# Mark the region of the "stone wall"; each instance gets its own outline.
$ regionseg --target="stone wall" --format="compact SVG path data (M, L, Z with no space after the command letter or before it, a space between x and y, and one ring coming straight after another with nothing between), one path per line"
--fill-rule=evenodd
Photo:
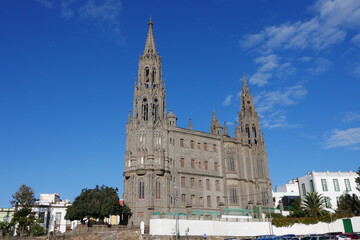
M63 234L56 236L52 236L49 238L46 237L48 236L34 237L0 237L1 240L44 240L48 239L52 240L115 240L119 239L128 240L136 240L141 239L141 237L138 232L139 231L131 230L126 230L122 231L107 231L95 233L90 233L68 234Z

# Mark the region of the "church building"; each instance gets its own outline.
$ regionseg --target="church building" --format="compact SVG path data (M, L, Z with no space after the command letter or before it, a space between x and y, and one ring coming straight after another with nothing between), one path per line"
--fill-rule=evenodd
M220 207L231 209L248 209L255 205L272 206L272 197L267 155L264 138L260 128L258 116L244 76L243 81L240 111L238 115L238 123L235 127L234 138L229 135L227 127L220 124L214 112L209 120L210 132L203 132L192 129L191 123L185 128L177 126L177 117L172 111L167 112L165 88L162 77L161 57L156 50L153 32L153 23L150 18L148 25L148 32L144 51L139 58L138 77L134 87L133 112L129 114L126 126L126 148L124 162L124 190L123 197L127 205L131 208L132 214L128 224L139 225L142 220L147 224L154 213L187 213L189 209L200 211L219 211Z

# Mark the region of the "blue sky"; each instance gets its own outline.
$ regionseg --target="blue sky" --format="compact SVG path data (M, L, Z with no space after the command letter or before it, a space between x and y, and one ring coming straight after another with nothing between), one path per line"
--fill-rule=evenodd
M61 1L39 0L6 0L1 2L0 13L0 175L0 207L9 207L12 195L23 182L33 188L37 194L59 192L62 198L73 199L84 188L93 188L97 183L119 188L120 196L123 188L122 174L125 145L125 126L128 112L132 107L134 79L137 75L138 58L144 47L149 16L153 17L156 46L162 57L163 76L166 81L167 109L177 114L179 126L186 127L190 117L193 121L194 129L209 132L211 112L215 110L220 121L229 123L230 133L240 107L238 95L241 89L241 77L243 73L247 76L266 140L273 186L285 184L288 180L305 175L309 171L343 171L356 170L360 165L360 0L301 0L283 1L258 0L238 1L232 0L172 1L66 0Z

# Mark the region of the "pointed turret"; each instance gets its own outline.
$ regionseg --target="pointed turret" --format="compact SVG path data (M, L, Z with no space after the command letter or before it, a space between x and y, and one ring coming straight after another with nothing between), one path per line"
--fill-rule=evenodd
M222 129L223 129L221 125L217 119L216 117L216 113L214 110L212 113L212 120L210 128L211 133L218 135L221 135L222 133Z
M225 136L229 136L228 126L227 125L226 120L224 123L224 134Z
M255 109L252 97L250 93L249 87L247 85L246 78L243 74L243 78L242 80L243 84L241 96L241 109L239 115L239 119L241 131L241 139L244 143L251 144L257 144L261 143L261 137L260 126L257 113Z
M192 120L190 117L188 125L188 129L192 130L193 126L192 124Z
M153 33L153 23L151 17L148 23L148 32L145 47L143 54L143 55L150 54L157 54L155 44Z

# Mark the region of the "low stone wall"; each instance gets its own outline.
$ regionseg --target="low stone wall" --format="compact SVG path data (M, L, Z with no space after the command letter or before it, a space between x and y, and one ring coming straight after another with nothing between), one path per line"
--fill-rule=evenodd
M88 228L92 231L94 231L98 230L99 232L94 233L78 232L68 232L65 234L60 234L55 236L27 237L0 237L1 240L57 240L118 240L116 239L123 240L136 240L141 239L141 237L138 231L134 230L122 230L118 229L114 231L106 230L108 231L103 231L102 232L100 228L94 228L96 229Z

